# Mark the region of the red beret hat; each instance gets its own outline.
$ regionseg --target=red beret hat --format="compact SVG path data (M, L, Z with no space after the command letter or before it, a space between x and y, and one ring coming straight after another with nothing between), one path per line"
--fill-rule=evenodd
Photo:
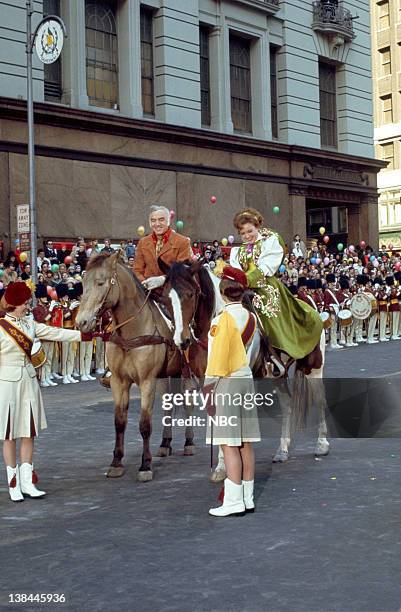
M240 269L235 268L231 266L224 266L221 277L223 279L231 280L237 282L243 286L243 288L248 288L248 283L247 278L244 272Z
M13 282L8 285L5 292L4 297L5 300L8 305L17 307L23 304L32 297L31 291L27 285L23 282Z

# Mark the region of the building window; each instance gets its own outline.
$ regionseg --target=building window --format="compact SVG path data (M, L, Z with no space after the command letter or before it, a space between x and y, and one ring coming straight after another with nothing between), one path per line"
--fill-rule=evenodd
M393 122L392 96L393 95L388 95L381 98L382 110L382 119L384 124L388 124Z
M278 107L277 84L277 47L270 46L270 79L271 101L271 120L272 134L273 138L278 138Z
M153 14L152 10L141 6L140 15L141 45L141 74L142 102L143 112L145 115L154 116L154 73L153 50Z
M250 41L236 36L230 35L230 75L231 97L231 112L234 131L251 133L252 129L251 96L251 81L250 58Z
M102 0L95 2L86 0L86 55L87 89L89 103L94 106L112 109L118 109L118 58L116 16L116 4L111 0Z
M384 29L389 27L390 26L390 22L389 1L387 0L384 1L379 3L378 6L379 25L379 29Z
M391 74L391 54L390 47L387 47L381 50L380 49L381 63L381 76L386 76Z
M321 146L337 147L337 121L336 98L336 69L334 65L319 62L319 78L320 100L320 117L321 139Z
M201 123L205 126L210 126L211 122L210 105L210 73L209 50L209 29L204 26L200 26L199 32L200 54L200 80L201 102Z
M61 55L56 61L51 64L44 64L44 98L46 101L59 102L61 101L62 93L62 80ZM43 0L43 15L55 15L60 16L60 0Z
M382 155L381 156L382 160L387 161L388 163L387 169L393 169L394 167L394 142L391 142L381 145L381 151Z

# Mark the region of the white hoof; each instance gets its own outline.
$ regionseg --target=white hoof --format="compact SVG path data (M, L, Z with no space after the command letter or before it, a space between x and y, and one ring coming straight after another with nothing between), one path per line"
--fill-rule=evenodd
M288 451L285 451L281 449L279 449L273 457L272 462L275 463L283 463L287 461L288 461Z
M318 442L315 449L315 456L318 457L323 456L327 456L329 453L330 446L328 441L326 440L321 440L323 441L318 441Z
M147 482L152 480L153 478L153 472L149 470L145 471L139 471L137 477L138 481L141 482Z

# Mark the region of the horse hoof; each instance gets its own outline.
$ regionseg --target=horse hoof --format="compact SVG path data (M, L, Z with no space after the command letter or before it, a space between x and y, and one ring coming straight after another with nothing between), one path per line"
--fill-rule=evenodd
M193 445L189 445L184 447L184 456L191 456L195 454L195 446Z
M278 451L273 457L272 462L275 463L283 463L287 461L288 459L288 452L282 451Z
M172 453L172 448L170 447L159 447L159 448L156 454L157 457L166 457L171 455Z
M152 480L153 478L153 473L151 470L148 470L144 471L139 471L137 477L138 481L141 482L147 482Z
M106 474L107 478L118 478L124 475L125 469L123 466L116 467L112 466L110 466Z
M315 457L320 457L327 456L329 453L330 448L328 443L326 444L321 444L316 447L315 452Z
M224 481L226 477L226 471L224 470L219 469L218 471L217 469L213 471L210 476L210 481L216 483L218 483Z

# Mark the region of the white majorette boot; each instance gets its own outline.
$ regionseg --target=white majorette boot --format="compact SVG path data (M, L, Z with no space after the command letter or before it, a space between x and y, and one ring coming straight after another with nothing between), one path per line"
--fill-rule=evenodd
M20 477L18 465L15 468L7 466L7 478L8 482L10 499L14 502L19 502L24 501L24 497L23 497L20 486Z
M65 375L62 380L62 383L65 384L71 384L69 378L68 379L67 375Z
M213 516L222 517L235 515L242 516L245 514L245 506L243 496L243 484L237 484L226 478L224 482L224 501L221 507L209 509L209 513Z
M51 376L57 380L60 380L64 377L56 372L53 372L52 371Z
M245 510L246 513L253 513L255 509L254 498L253 496L254 492L254 480L250 481L242 481L244 498Z
M74 378L73 377L72 375L67 375L67 379L68 379L70 383L75 383L73 384L80 382Z
M90 380L86 374L83 374L81 377L81 381L88 381Z
M49 375L47 378L46 376L46 380L50 387L51 386L57 386L57 383L53 381L51 377Z
M39 498L45 496L46 494L45 492L40 490L35 486L38 481L38 478L35 471L33 469L33 465L28 463L23 463L20 467L20 476L21 490L22 494L29 496L33 498Z

